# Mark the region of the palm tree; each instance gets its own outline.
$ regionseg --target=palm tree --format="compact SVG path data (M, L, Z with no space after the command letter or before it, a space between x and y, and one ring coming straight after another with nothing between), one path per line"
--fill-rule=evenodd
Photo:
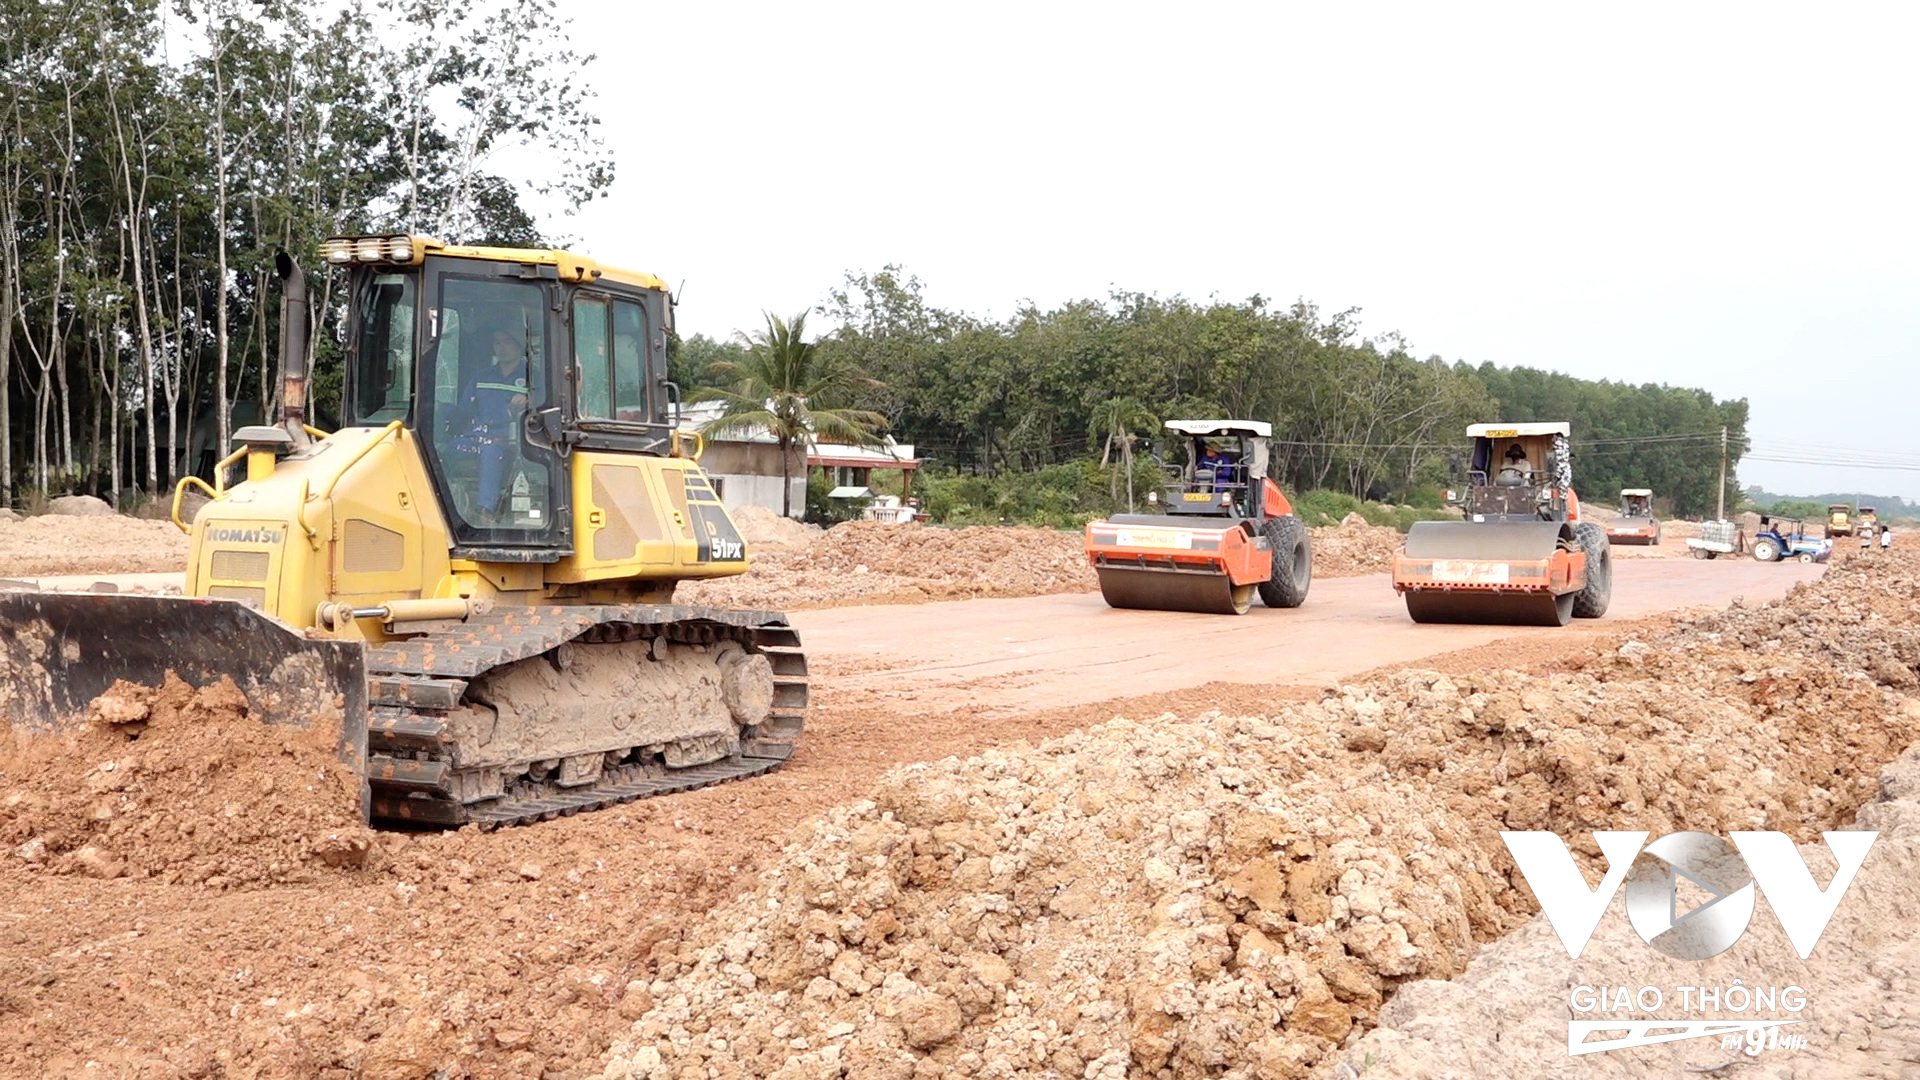
M858 368L819 350L817 342L804 341L805 312L785 321L768 313L764 331L753 336L739 335L749 349L743 360L723 359L713 363L706 374L716 385L693 394L691 401L719 401L725 405L722 415L701 427L704 435L718 435L760 428L772 435L779 449L782 463L783 516L791 517L791 454L795 445L810 449L819 439L858 445L878 445L888 421L879 413L844 405L858 390L876 388L880 385Z

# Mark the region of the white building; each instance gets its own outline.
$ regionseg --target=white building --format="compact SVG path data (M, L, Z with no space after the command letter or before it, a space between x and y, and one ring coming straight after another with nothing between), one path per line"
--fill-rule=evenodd
M730 509L753 505L778 513L782 511L781 460L776 440L765 429L756 427L707 438L699 462L713 480L724 505ZM804 513L809 467L832 469L836 498L860 498L872 495L868 485L872 469L902 470L905 491L910 493L912 473L920 466L912 445L896 443L888 436L880 446L866 447L818 442L809 453L803 446L790 449L788 469L791 503L796 517ZM697 432L725 412L721 402L701 402L682 405L678 425L681 431Z

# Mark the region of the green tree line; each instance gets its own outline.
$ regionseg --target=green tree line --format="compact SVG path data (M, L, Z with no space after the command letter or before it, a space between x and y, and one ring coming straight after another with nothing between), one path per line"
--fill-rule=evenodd
M1730 430L1729 505L1738 500L1734 464L1745 445L1746 402L1717 400L1704 390L1586 380L1528 367L1473 366L1415 353L1398 333L1362 335L1357 310L1328 314L1304 301L1281 308L1258 296L1237 302L1201 302L1128 291L1045 309L1026 304L999 322L928 303L921 282L897 266L849 275L821 307L833 330L819 342L821 352L878 383L855 403L885 415L893 433L941 470L985 476L1015 473L1079 476L1056 467L1099 459L1112 471L1147 453L1164 419L1216 417L1263 420L1273 423L1275 474L1292 493L1328 489L1361 499L1428 503L1433 493L1462 479L1466 425L1497 420L1568 420L1572 425L1576 484L1590 498L1611 504L1620 487L1650 486L1680 514L1712 513L1719 470L1719 428ZM734 362L745 345L696 336L677 344L676 377L685 385L703 385L708 367Z
M595 134L590 95L572 73L586 59L572 51L553 0L468 4L436 0L0 0L0 501L58 491L87 491L113 498L162 491L184 472L203 472L223 452L234 424L254 422L279 381L277 294L269 289L273 252L284 247L313 275L310 318L317 357L312 406L324 421L338 400L338 296L317 258L318 241L337 232L418 231L458 242L539 244L540 230L521 200L536 191L575 206L605 189L613 168ZM550 182L500 175L500 150L531 144L541 149Z

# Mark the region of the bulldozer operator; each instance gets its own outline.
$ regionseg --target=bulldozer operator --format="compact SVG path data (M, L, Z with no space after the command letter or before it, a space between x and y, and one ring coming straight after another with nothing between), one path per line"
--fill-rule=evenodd
M492 524L498 516L511 460L517 456L517 429L528 402L527 358L524 340L505 327L496 329L491 336L491 365L478 370L460 396L469 427L455 445L456 451L476 454L478 461L477 523Z

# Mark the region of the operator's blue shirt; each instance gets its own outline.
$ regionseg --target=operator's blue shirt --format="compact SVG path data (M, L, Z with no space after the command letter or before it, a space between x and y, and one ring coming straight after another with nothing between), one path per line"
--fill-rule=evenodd
M1219 486L1234 483L1237 465L1233 460L1222 455L1211 455L1200 458L1197 465L1201 468L1212 469L1214 476L1215 490L1221 490Z
M529 395L525 365L522 361L510 374L502 374L496 366L490 366L480 372L463 397L470 411L474 425L496 433L504 433L511 430L520 410L512 402L513 397Z

